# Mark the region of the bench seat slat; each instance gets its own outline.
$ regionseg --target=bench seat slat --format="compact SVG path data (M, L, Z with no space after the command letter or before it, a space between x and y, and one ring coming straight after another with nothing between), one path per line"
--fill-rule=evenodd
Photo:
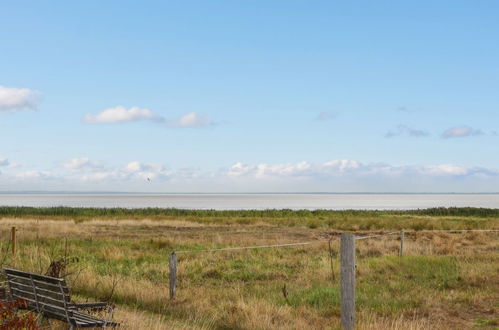
M74 316L77 322L85 323L90 324L87 326L101 326L105 324L110 326L115 325L117 325L117 323L112 321L100 319L89 315L78 312L74 312Z
M74 318L77 323L88 324L96 324L98 325L106 323L100 319L95 319L87 318L75 315Z
M60 300L65 299L69 303L70 299L69 295L65 294L63 295L60 291L53 290L49 290L36 286L36 290L37 294L40 294L50 298ZM10 287L18 289L23 290L23 292L28 292L34 294L33 286L25 284L9 281Z
M61 278L57 278L38 274L20 271L12 269L6 268L3 270L8 274L14 275L19 277L28 278L31 276L34 279L48 283L59 285L60 282L64 282L65 280Z
M28 277L24 277L7 273L7 276L8 280L17 283L30 285L31 284L31 280L28 275ZM44 282L40 280L33 278L33 281L37 286L44 287L47 289L60 289L59 284L49 283ZM67 292L68 294L69 290L65 282L65 280L62 280L61 283L66 294Z
M17 288L11 288L11 293L13 296L13 298L30 299L34 300L35 302L37 298L38 300L39 305L50 304L56 306L58 306L64 308L64 301L61 299L54 299L54 298L39 294L35 294L31 292L24 291Z
M52 307L47 305L43 306L45 307L40 311L37 310L36 303L33 301L28 300L24 299L28 302L28 305L27 309L41 314L42 315L46 317L51 318L57 319L66 322L68 322L68 318L64 309L60 309L56 307ZM69 312L70 320L73 318L71 314Z
M56 310L60 311L64 313L67 311L64 307L50 304L48 303L38 301L38 307L37 309L36 300L33 298L27 297L23 297L19 299L22 299L28 302L30 306L31 306L38 311L43 311ZM69 309L68 310L72 312L72 311L73 310Z
M100 319L90 315L79 312L73 312L73 314L76 319L90 321L94 321L92 322L98 321L102 321L102 322L104 321Z
M68 320L67 315L66 317L65 311L61 311L49 309L41 312L40 313L46 317L53 318L63 321L67 322ZM71 320L71 317L70 318Z

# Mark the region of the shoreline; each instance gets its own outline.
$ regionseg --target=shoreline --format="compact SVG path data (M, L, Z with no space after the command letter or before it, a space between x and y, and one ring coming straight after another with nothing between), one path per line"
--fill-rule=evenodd
M250 215L254 216L259 214L263 216L316 215L377 215L417 215L440 216L499 216L499 208L463 207L438 207L407 209L402 210L398 209L316 209L312 210L306 209L273 208L265 209L229 209L225 210L211 209L180 208L170 207L165 208L157 207L132 208L112 207L80 207L58 206L35 207L27 206L0 206L0 216L5 215L25 214L26 215L72 215L94 213L97 215L121 214L126 215L165 215L169 216L176 215L201 215L206 216L215 215Z

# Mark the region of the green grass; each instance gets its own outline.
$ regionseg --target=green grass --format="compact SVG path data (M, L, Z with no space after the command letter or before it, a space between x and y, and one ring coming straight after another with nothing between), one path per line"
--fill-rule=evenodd
M192 250L315 240L343 230L357 230L363 234L389 229L498 228L498 218L493 216L451 215L434 216L391 212L369 212L353 215L345 211L304 212L292 211L275 212L269 217L244 216L246 210L233 217L212 210L202 216L189 215L157 217L90 215L84 217L39 215L0 217L5 226L0 227L0 251L8 253L3 265L44 274L50 262L68 255L72 260L68 267L78 271L68 278L74 293L85 300L98 300L109 295L113 281L119 280L112 299L121 308L161 316L194 328L200 324L208 324L211 329L234 328L246 329L261 328L324 328L336 326L340 310L338 242L334 241L332 271L327 243L271 249L211 252L179 253L177 298L174 302L168 299L168 257L172 250ZM361 323L363 315L371 315L369 321L387 318L391 320L401 318L410 329L410 318L416 315L418 320L454 322L456 312L460 317L454 328L492 327L497 317L489 311L496 308L499 289L499 270L498 237L496 233L476 233L456 234L407 231L405 255L401 258L397 256L398 246L397 236L357 241L357 304ZM15 260L10 255L8 241L11 226L18 226L18 254ZM288 293L287 300L281 291L285 285ZM148 221L120 221L135 218Z

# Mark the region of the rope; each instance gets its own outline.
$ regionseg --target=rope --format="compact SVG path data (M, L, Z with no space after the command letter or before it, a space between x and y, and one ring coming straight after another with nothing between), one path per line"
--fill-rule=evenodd
M309 245L317 243L326 242L334 239L332 238L329 240L320 240L305 242L291 243L268 245L255 246L235 247L222 248L214 249L192 250L187 250L173 251L176 253L192 253L205 252L228 251L241 250L256 249L269 248L280 247L303 246ZM499 230L421 230L420 232L499 232ZM386 236L393 235L397 235L401 232L390 232L384 234L365 236L359 236L354 238L357 240L361 240Z
M377 235L366 236L356 237L354 238L357 240L361 240L365 239L381 237L391 235L399 234L401 232L391 232L389 233Z
M222 251L237 250L254 249L267 248L280 247L301 246L308 245L320 242L327 242L325 241L318 240L316 241L305 242L293 243L279 244L269 245L253 246L237 247L221 248L215 249L193 250L189 250L173 251L176 253L188 253L207 252Z

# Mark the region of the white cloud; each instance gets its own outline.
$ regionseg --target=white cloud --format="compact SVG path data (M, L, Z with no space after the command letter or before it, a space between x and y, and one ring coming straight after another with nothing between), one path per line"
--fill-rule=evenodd
M165 166L160 164L152 163L142 163L138 161L134 161L127 164L123 170L124 172L142 179L166 179L171 176L171 172L167 170Z
M126 172L133 173L140 171L143 167L143 165L138 161L132 161L126 165L124 169Z
M469 173L472 168L470 167L453 165L451 164L443 164L441 165L431 166L427 166L422 168L422 172L425 174L435 175L437 176L441 175L445 175L460 176L469 174Z
M86 158L75 158L65 163L67 171L59 169L18 171L10 170L1 174L0 181L5 188L7 182L13 187L24 187L27 191L36 187L44 189L52 188L62 190L152 191L171 191L186 192L201 191L210 192L231 191L248 192L331 191L404 191L408 192L423 191L470 191L471 187L477 191L495 191L499 181L499 169L451 164L407 165L400 166L381 163L363 163L354 160L340 159L314 163L305 161L300 162L247 164L241 162L213 171L204 171L198 168L170 169L163 164L133 161L118 167L102 167L87 165L98 163Z
M248 165L239 162L231 166L228 170L227 175L231 177L251 176L257 178L282 177L311 177L321 175L335 175L351 171L359 168L362 165L356 161L350 160L332 160L327 162L315 164L304 161L298 163L272 164L266 164Z
M38 92L30 89L24 88L10 88L0 85L0 112L12 112L26 110L31 109L35 109L39 104L41 100L41 94Z
M238 162L230 167L227 173L229 177L233 177L250 176L257 178L262 178L292 176L296 177L301 176L305 176L311 168L311 164L307 162L278 164L273 165L267 164L249 165Z
M357 178L364 177L422 177L457 177L478 175L483 176L499 176L499 170L468 166L461 166L449 164L433 165L392 166L392 165L376 163L370 164L365 164L352 160L332 160L321 163L311 163L307 162L276 164L272 165L266 164L249 165L239 162L231 166L227 171L227 176L235 178L240 177L251 177L257 179L277 177L294 178L302 178L347 177Z
M9 160L8 159L4 157L0 157L0 166L9 166L10 164Z
M15 174L15 177L22 179L49 179L54 178L57 176L55 174L50 171L44 171L30 170L28 171L20 172Z
M191 112L181 116L176 119L170 120L162 116L154 114L151 110L145 108L133 107L128 109L123 106L118 106L106 109L97 114L86 114L83 119L84 122L88 124L115 123L120 123L142 121L150 121L166 125L164 126L175 128L200 128L208 126L214 126L215 124L209 117L200 115L195 112Z
M416 129L400 124L396 129L388 131L385 135L385 137L389 138L403 135L411 137L425 137L429 135L429 134L426 130Z
M461 137L476 136L481 135L483 134L482 130L478 129L473 129L472 127L466 126L462 126L460 127L456 127L450 128L443 132L442 135L443 138L454 138Z
M115 180L125 180L129 178L121 172L112 170L110 171L102 171L83 175L81 178L82 181L96 181Z
M207 116L201 116L195 112L191 112L181 116L175 120L166 122L168 126L182 128L200 128L208 126L212 126L216 124Z
M10 161L8 158L0 156L0 167L5 167L10 169L17 168L21 167L21 165L15 162Z
M132 107L128 109L123 106L118 106L106 109L96 115L92 114L85 114L83 121L90 124L105 123L118 123L131 122L145 120L152 120L156 118L156 116L149 109L136 107Z
M80 178L85 181L87 181L116 180L131 180L135 179L146 180L154 180L159 179L164 181L169 179L172 174L164 165L153 163L144 163L137 161L132 161L120 169L111 169L98 171L94 171L94 173L86 174Z
M326 169L333 169L337 171L345 171L350 170L357 169L362 165L358 162L353 160L332 160L324 163L320 165L321 168Z
M63 167L71 171L78 172L91 171L95 171L103 168L104 167L102 163L90 160L90 159L85 157L82 157L78 158L73 158L63 163Z

